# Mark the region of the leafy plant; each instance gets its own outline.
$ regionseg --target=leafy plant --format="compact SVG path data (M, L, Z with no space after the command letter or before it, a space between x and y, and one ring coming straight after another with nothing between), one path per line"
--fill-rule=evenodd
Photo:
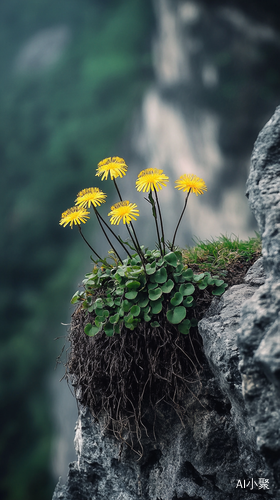
M224 293L227 284L216 276L211 276L209 272L194 274L192 270L185 267L183 263L182 253L178 251L168 253L162 257L159 250L150 250L146 249L144 255L146 263L146 272L137 253L124 261L122 265L105 269L95 268L92 273L87 274L83 282L85 289L82 293L76 292L72 299L73 304L82 301L82 307L88 311L94 314L94 323L88 323L85 328L85 333L90 336L94 336L103 329L107 336L111 336L115 333L120 333L123 326L131 330L135 329L139 323L143 321L150 322L152 327L156 328L160 325L159 321L161 312L166 310L166 318L169 323L176 325L181 333L188 334L191 327L196 326L197 321L188 311L196 305L194 297L194 292L209 287L214 295L218 296Z
M104 203L107 195L97 188L88 188L79 192L76 199L76 205L63 213L60 224L64 226L68 224L77 226L81 235L98 259L92 273L87 274L84 282L84 291L74 293L71 303L82 302L82 307L94 316L93 322L86 324L84 331L89 336L94 336L103 330L107 336L121 333L123 326L132 331L142 322L150 323L153 328L159 327L162 320L177 326L181 333L188 334L191 327L196 326L197 321L191 311L196 305L195 295L208 287L213 295L220 296L228 285L218 276L205 272L196 274L184 264L182 252L175 248L175 237L186 207L190 193L202 194L207 189L203 180L193 175L183 175L177 182L177 188L187 191L184 206L174 233L172 243L166 243L164 234L163 223L157 192L170 180L159 169L148 169L141 172L136 182L137 191L150 191L147 200L151 205L158 239L158 248L152 251L140 245L132 222L140 214L137 205L123 200L115 179L126 174L127 166L122 158L110 157L98 163L97 175L107 180L109 172L119 196L120 202L112 206L108 215L111 216L111 224L116 225L122 221L126 226L133 245L125 242L113 232L98 211L98 207ZM87 209L92 206L102 230L113 249L111 256L115 261L113 266L98 255L82 234L81 223L85 223L89 217ZM110 240L105 228L110 232L126 252L128 257L122 260ZM135 252L132 255L127 247Z

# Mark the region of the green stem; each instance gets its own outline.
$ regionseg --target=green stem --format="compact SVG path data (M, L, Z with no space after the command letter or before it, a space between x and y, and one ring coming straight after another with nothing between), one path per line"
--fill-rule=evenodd
M160 207L157 192L155 189L155 193L157 205L160 218L161 229L162 235L162 237L163 251L165 255L165 241L163 225L162 217Z
M116 182L115 177L113 180L114 184L119 196L120 200L121 202L122 200L122 198Z
M160 252L162 257L163 257L163 253L161 244L160 240L160 236L159 231L157 219L156 208L152 194L152 190L151 190L149 195L151 198L153 202L152 205L152 213L155 220L157 234L159 246Z
M94 205L93 206L94 210L97 217L100 225L104 234L106 234L99 220L100 217L100 219L107 228L117 240L128 255L131 257L131 255L124 245L115 234L111 229L110 227L99 213ZM113 249L115 249L114 248L111 243L110 243ZM106 237L107 239L107 234ZM118 256L117 252L116 253Z
M184 213L186 208L188 199L191 191L189 189L189 191L186 197L184 206L180 217L174 233L174 234L171 246L171 252L173 249L175 240L178 228L182 219Z
M102 258L98 255L86 239L83 234L82 231L80 224L78 224L78 229L80 233L80 234L85 242L89 247L92 251L97 257L101 262L103 262Z
M135 249L140 258L145 271L146 273L145 260L145 259L140 246L136 233L132 224L132 222L130 223L135 239L133 237L131 232L130 231L128 224L126 224L127 229L131 239L135 247Z
M103 227L99 218L100 216L96 210L95 208L95 211L99 225L100 225L101 229L105 236L109 244L117 256L122 265L123 263L121 259L121 258L111 242Z

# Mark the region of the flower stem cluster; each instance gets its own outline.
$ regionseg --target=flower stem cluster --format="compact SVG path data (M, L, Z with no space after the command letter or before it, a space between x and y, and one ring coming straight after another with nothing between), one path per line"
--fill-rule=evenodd
M73 303L82 300L84 308L91 312L95 311L95 323L87 325L85 330L88 335L94 335L103 329L108 336L120 332L123 325L133 331L141 321L151 322L151 327L159 327L159 315L166 310L166 318L171 324L176 324L182 333L188 333L191 326L195 324L194 318L188 319L187 310L195 304L193 296L196 285L200 290L208 286L217 287L211 291L216 296L224 292L226 284L208 273L194 275L190 269L186 269L182 262L182 253L174 251L176 235L185 211L190 193L201 194L208 190L203 180L192 174L184 174L176 181L175 188L186 193L185 203L173 236L172 243L166 244L164 228L158 193L169 182L169 178L159 169L149 168L140 172L136 181L136 191L147 193L155 223L159 250L150 251L140 245L132 221L137 221L139 211L136 204L122 198L116 179L125 176L128 168L124 160L119 157L108 157L98 164L96 176L101 176L101 180L107 180L109 175L114 184L120 201L111 206L111 210L108 214L112 226L118 225L122 222L126 226L132 245L118 237L99 212L99 207L106 202L107 195L97 187L86 188L79 192L75 201L75 206L62 213L60 224L64 227L69 224L71 228L76 224L82 237L98 259L95 264L102 263L102 268L96 266L93 273L89 274L84 282L85 292L81 293L77 292L72 299ZM83 235L81 226L88 220L91 206L104 235L113 251L115 265L109 265L106 259L100 257ZM111 240L111 235L126 253L128 257L123 261ZM136 253L131 255L129 249ZM99 297L94 299L97 293Z

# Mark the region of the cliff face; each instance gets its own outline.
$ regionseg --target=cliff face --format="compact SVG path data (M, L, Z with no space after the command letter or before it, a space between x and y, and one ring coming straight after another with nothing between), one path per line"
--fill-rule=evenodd
M156 441L146 438L144 443L145 455L138 463L130 450L121 448L119 442L102 430L102 424L94 423L87 409L81 409L76 429L75 443L78 460L70 465L67 485L58 484L52 500L108 499L117 500L181 500L191 498L203 500L247 499L269 498L280 499L280 358L279 319L280 303L279 266L280 242L279 232L280 224L279 207L280 195L280 107L276 112L260 134L254 148L251 170L247 186L249 202L258 222L263 242L263 257L254 264L247 274L244 283L232 287L219 299L214 299L206 315L199 323L199 330L203 340L206 362L200 378L198 397L190 396L187 405L187 414L183 426L175 413L163 406L157 425L157 434L161 437Z

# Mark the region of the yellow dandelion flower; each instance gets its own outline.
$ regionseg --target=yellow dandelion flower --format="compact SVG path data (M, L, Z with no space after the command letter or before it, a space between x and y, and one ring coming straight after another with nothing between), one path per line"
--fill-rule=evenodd
M126 173L128 167L123 159L119 157L110 157L105 159L98 163L98 166L96 176L102 176L101 180L107 180L108 176L109 172L112 180L115 178L124 176Z
M71 227L71 229L73 228L73 224L78 225L82 224L81 223L81 222L85 223L89 217L89 212L83 208L75 206L69 209L62 213L60 222L58 223L64 227L66 227L66 225L70 223Z
M75 204L83 208L89 208L92 203L94 207L100 206L101 203L105 203L107 195L104 193L98 188L86 188L78 193L77 197L75 201Z
M162 186L166 186L166 183L170 180L167 176L163 174L163 170L155 168L150 168L145 170L144 170L139 173L138 178L136 182L136 187L138 191L148 192L151 188L152 191L162 189Z
M207 191L207 187L204 181L200 178L193 174L182 174L179 179L175 181L175 186L178 190L189 191L196 194L196 196L202 194L204 194L204 191Z
M129 224L133 218L134 221L139 215L139 211L136 204L133 204L126 200L127 201L123 201L119 202L111 207L111 212L107 215L111 217L110 222L114 225L119 224L121 220L122 220L124 224Z

